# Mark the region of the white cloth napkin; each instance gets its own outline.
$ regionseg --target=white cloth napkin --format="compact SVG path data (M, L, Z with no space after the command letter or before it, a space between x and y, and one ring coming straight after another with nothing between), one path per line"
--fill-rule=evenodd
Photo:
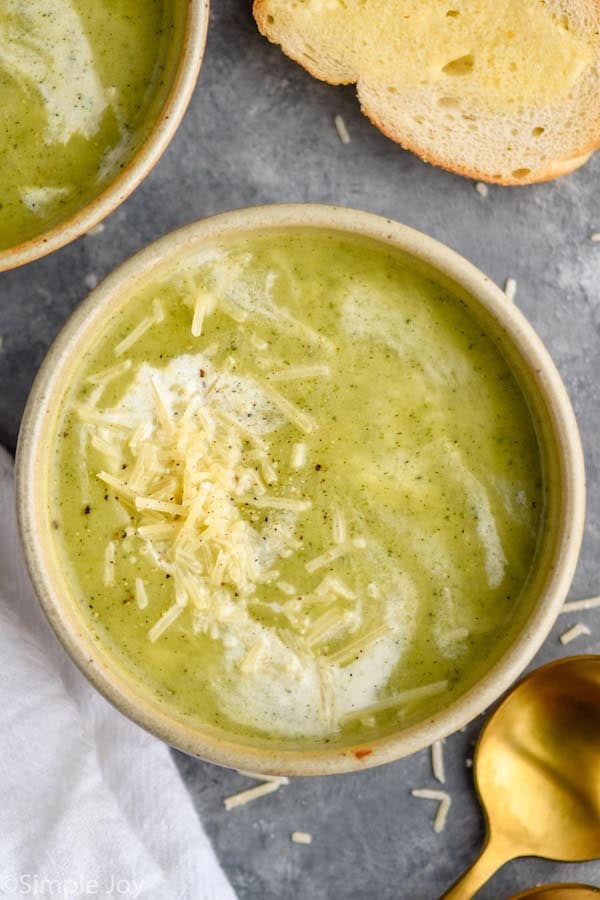
M15 518L13 466L10 457L0 447L0 896L111 897L210 900L235 900L235 896L222 871L166 746L121 715L85 680L61 648L40 611L21 558Z

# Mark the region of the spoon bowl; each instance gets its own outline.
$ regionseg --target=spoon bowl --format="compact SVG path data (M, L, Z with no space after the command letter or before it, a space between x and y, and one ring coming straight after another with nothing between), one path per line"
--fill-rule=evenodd
M519 682L490 717L481 734L474 759L475 784L487 819L487 839L481 856L445 896L449 900L469 900L498 868L513 857L534 856L563 861L583 861L600 857L600 656L588 655L558 660L536 670Z
M525 900L525 898L537 898L537 900L597 900L600 895L600 889L589 886L578 884L556 884L552 885L547 885L531 889L512 896L509 900Z

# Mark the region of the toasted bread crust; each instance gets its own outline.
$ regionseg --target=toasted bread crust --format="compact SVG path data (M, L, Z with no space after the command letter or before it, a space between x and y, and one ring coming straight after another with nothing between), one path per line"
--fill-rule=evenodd
M300 54L296 55L288 49L284 48L278 39L274 37L269 29L268 15L266 11L268 0L254 0L253 5L253 15L257 24L259 32L271 43L279 47L282 52L290 59L302 66L309 74L317 80L327 83L333 86L355 84L357 79L339 79L331 80L325 77L322 71L318 68L316 62L313 66L306 57Z
M411 141L399 130L395 130L388 122L384 122L361 99L361 111L384 135L430 164L471 179L508 186L518 186L548 181L570 173L586 163L594 152L600 148L600 122L598 126L598 139L567 158L557 158L544 168L533 170L523 177L519 178L492 175L488 172L472 167L461 165ZM279 39L273 35L267 11L269 0L253 0L253 14L260 33L272 43L278 45L284 54L300 65L312 76L318 80L334 85L358 83L356 78L345 78L333 79L326 76L315 60L310 60L300 52L296 52L288 46L283 46ZM600 5L600 0L593 1Z
M399 134L394 132L381 122L366 107L361 104L361 112L387 137L418 157L425 162L470 179L506 186L518 186L546 182L571 173L586 163L595 151L600 148L600 143L596 144L577 156L562 160L557 160L545 169L531 172L528 176L518 179L492 177L489 173L447 161L443 157L437 156L418 146L409 142Z

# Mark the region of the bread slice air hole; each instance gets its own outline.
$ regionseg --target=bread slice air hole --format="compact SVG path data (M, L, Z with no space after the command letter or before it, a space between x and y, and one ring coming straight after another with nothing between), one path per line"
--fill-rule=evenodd
M541 126L537 126L532 129L532 136L537 137L541 136L545 131L545 128Z
M474 67L475 61L473 54L469 53L450 61L442 68L442 72L447 75L452 77L461 76L465 76L471 73Z

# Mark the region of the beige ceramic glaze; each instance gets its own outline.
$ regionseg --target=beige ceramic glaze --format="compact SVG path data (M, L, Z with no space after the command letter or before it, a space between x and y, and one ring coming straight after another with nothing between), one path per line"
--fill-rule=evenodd
M209 0L187 0L187 9L182 51L167 98L153 127L144 141L125 168L102 192L98 197L68 219L34 238L16 246L0 251L0 272L17 267L49 254L86 233L116 209L135 189L154 167L172 139L185 112L197 80L205 46L209 15Z
M576 421L562 382L545 348L520 312L489 279L453 251L425 235L381 217L351 210L319 205L284 205L253 208L219 215L170 234L135 256L103 282L74 314L50 350L31 392L21 431L17 458L18 506L21 532L30 573L45 613L66 650L96 687L124 713L169 743L193 755L234 768L274 774L319 775L360 769L404 757L461 728L499 697L525 668L551 629L568 590L576 564L583 530L585 498L584 465ZM49 448L57 421L61 392L74 374L85 346L89 346L123 293L148 277L154 268L170 256L201 247L205 242L265 229L298 227L325 229L366 237L397 249L467 303L500 346L528 400L538 433L547 493L547 513L538 560L529 585L535 601L516 624L514 637L506 650L475 685L440 712L426 720L361 745L292 750L232 736L210 734L177 719L117 664L114 658L93 640L80 610L72 599L54 554L48 512Z

